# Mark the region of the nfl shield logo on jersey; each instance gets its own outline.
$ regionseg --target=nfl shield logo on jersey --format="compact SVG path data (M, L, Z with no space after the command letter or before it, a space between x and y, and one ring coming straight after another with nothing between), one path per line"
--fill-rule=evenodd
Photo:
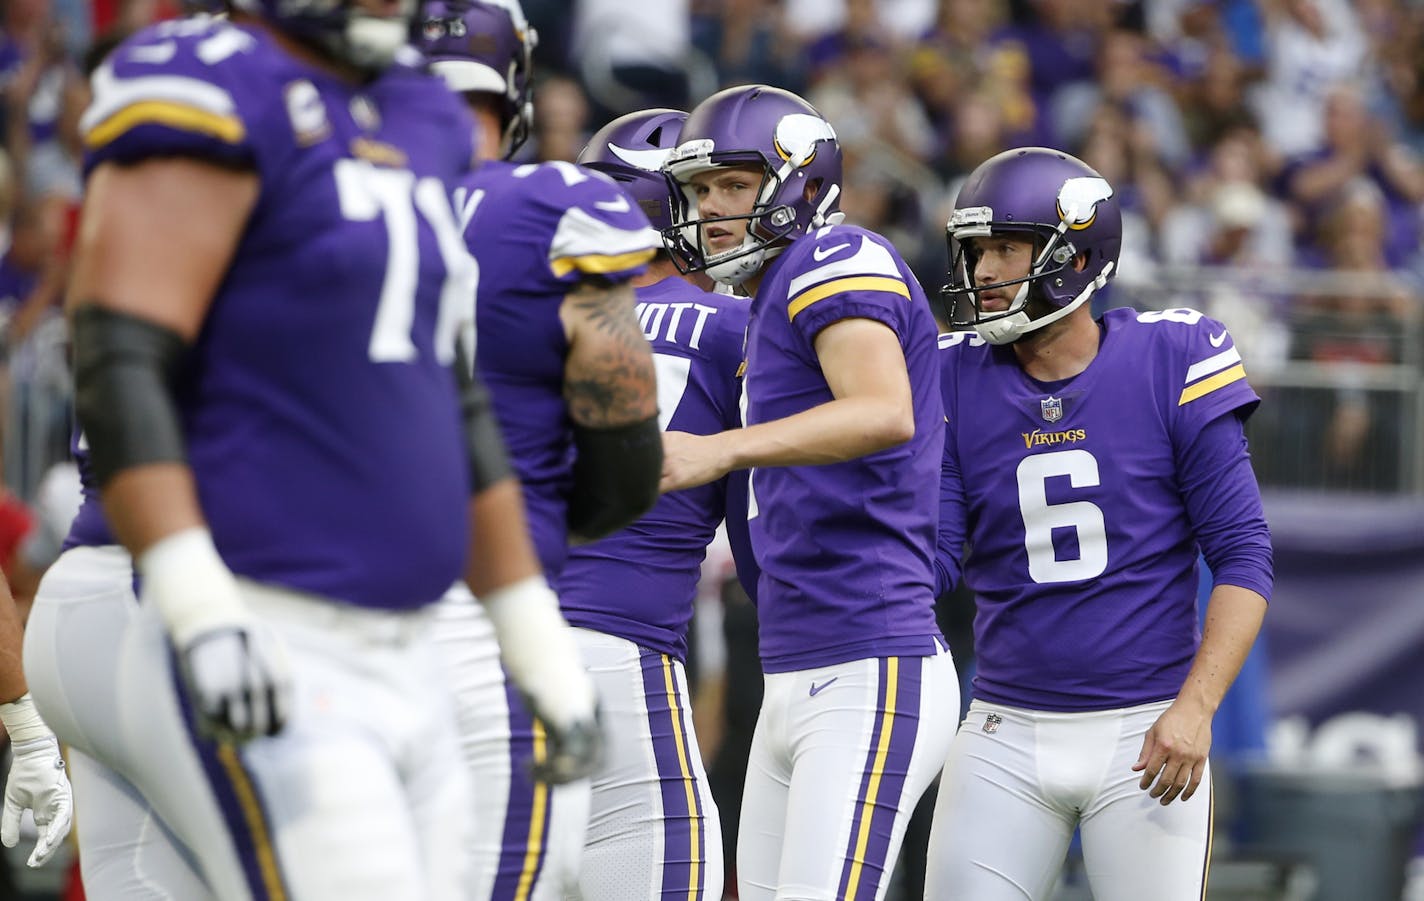
M982 731L987 734L993 734L997 732L1002 722L1002 716L996 713L988 713L983 724Z
M1062 399L1049 396L1041 400L1041 414L1043 419L1050 423L1057 422L1062 418L1063 412L1063 406Z

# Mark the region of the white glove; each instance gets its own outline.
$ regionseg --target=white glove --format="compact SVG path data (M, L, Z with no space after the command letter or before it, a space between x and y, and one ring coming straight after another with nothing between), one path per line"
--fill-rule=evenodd
M289 663L280 640L251 616L241 598L235 578L222 561L206 529L193 528L165 537L150 547L137 561L143 580L143 597L155 605L179 654L181 674L201 731L220 741L242 742L257 736L276 734L283 727L290 707L292 689Z
M19 839L21 813L26 809L31 809L38 834L36 845L27 862L29 867L40 867L49 860L69 832L72 814L72 794L57 740L38 715L28 693L14 702L0 705L0 718L10 735L12 762L5 788L3 812L0 816L0 843L7 847L15 847Z
M481 596L499 642L502 663L535 718L543 725L548 739L547 758L531 768L534 778L559 785L592 775L602 764L603 741L594 686L583 666L579 650L570 629L559 610L557 598L542 576L534 576Z

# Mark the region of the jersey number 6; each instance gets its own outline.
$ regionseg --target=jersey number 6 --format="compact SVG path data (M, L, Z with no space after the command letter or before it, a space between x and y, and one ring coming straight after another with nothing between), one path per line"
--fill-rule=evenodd
M1080 581L1093 578L1103 573L1107 565L1107 543L1105 522L1101 508L1086 500L1051 504L1047 501L1046 483L1048 478L1067 476L1072 488L1094 487L1100 484L1098 463L1092 454L1084 450L1066 450L1029 456L1021 461L1016 471L1020 510L1025 529L1025 542L1030 577L1039 584ZM1058 559L1053 540L1054 530L1071 529L1077 534L1078 558L1063 560Z

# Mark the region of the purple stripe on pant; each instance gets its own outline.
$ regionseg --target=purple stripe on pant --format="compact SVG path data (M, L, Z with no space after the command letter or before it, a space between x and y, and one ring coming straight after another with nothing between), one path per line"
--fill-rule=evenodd
M179 664L175 655L170 654L170 664L181 711L189 737L202 765L225 821L244 874L244 880L254 901L285 901L289 896L281 876L279 861L271 836L270 822L256 786L243 764L236 746L219 744L199 733L196 727L196 715L178 673Z
M880 658L875 724L867 752L845 856L837 897L849 901L873 901L893 862L887 860L891 840L912 758L919 725L921 688L924 658L918 657Z
M509 789L497 876L491 894L491 901L526 901L539 877L546 859L549 826L553 811L553 796L548 786L535 781L530 774L534 751L533 719L514 687L507 682L505 689L508 703L510 735L509 753L510 771ZM545 796L545 814L539 824L532 823L536 792ZM535 843L536 854L532 862L532 873L525 873L531 841ZM530 835L537 825L540 833L536 836Z
M663 812L664 848L660 898L694 900L703 898L706 875L706 823L691 761L690 731L670 659L666 655L643 649L640 654L647 715L659 780ZM671 678L672 698L668 693Z

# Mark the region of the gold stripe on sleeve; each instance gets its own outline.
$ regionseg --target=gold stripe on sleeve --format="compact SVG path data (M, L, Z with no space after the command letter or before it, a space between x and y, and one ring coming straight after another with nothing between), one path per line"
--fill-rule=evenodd
M556 277L563 277L576 270L588 274L603 274L625 270L646 263L651 260L656 253L656 248L647 248L622 254L610 255L592 254L588 255L559 257L550 262L550 268Z
M1215 391L1225 386L1245 378L1244 365L1238 364L1228 369L1224 370L1185 388L1180 395L1178 406L1181 406Z
M893 293L909 299L910 295L908 287L902 279L880 276L854 276L832 280L816 285L804 291L791 300L788 307L789 318L793 320L801 311L820 300L838 293L850 291L873 291Z
M211 136L230 144L239 143L246 135L244 123L237 116L219 114L187 105L167 101L152 100L138 102L124 107L98 124L85 135L85 145L92 150L104 146L136 127L148 124L158 124L181 130Z

